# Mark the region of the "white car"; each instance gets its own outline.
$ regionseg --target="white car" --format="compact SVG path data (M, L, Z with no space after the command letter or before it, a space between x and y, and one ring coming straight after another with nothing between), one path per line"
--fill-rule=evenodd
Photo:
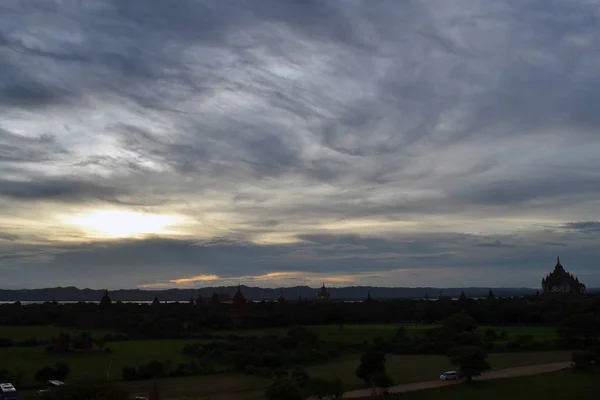
M459 378L459 373L458 375L457 371L447 371L440 375L440 380L444 381L449 380L458 380Z

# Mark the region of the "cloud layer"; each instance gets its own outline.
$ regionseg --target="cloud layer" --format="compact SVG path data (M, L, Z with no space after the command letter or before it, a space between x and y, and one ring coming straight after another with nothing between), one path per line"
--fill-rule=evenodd
M557 255L589 286L600 285L598 216L600 212L600 77L600 2L589 0L444 1L363 1L289 0L227 1L7 0L0 5L0 271L4 287L36 287L54 284L102 287L201 284L239 280L273 286L327 279L348 284L462 286L537 286ZM130 227L109 230L65 223L71 216L107 211L177 217L177 226L149 235ZM115 225L136 220L115 218Z

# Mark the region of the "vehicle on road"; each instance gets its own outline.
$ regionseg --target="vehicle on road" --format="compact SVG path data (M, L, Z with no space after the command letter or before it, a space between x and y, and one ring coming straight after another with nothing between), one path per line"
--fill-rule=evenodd
M0 400L18 400L19 396L18 395L17 389L10 383L0 383Z
M447 371L440 375L440 380L444 381L451 380L456 380L460 379L460 377L457 371Z

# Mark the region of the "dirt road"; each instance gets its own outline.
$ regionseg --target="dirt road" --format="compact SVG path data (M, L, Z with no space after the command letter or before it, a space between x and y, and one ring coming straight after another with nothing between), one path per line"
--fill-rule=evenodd
M486 380L535 375L552 372L564 369L570 367L570 362L562 362L558 363L542 364L503 369L494 371L488 371L481 376L473 379L478 380ZM441 387L453 385L460 383L462 381L445 381L438 380L398 385L389 388L389 393L401 393ZM344 393L344 399L368 397L372 393L372 389L362 389Z

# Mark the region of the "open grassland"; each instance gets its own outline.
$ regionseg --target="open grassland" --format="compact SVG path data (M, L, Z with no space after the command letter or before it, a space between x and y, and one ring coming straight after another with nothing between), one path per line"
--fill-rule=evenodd
M385 339L393 338L399 327L403 326L409 336L416 337L422 336L425 330L433 328L438 325L418 324L369 324L365 325L343 325L343 327L336 325L306 326L306 328L318 334L321 340L354 344L359 344L365 341L369 342L378 337ZM45 340L56 336L62 332L76 335L83 331L67 328L48 326L0 326L0 337L18 341L29 339ZM507 336L505 340L511 340L520 335L532 335L537 341L549 341L557 338L555 329L550 327L534 326L480 326L477 331L483 335L487 329L492 328L499 334L506 332ZM221 331L221 335L257 336L274 335L284 335L290 327L255 330ZM92 330L92 336L97 338L105 334L114 332L98 330Z
M392 339L400 326L404 327L408 335L412 337L418 337L423 335L425 330L437 327L439 325L419 324L369 324L367 325L336 325L306 326L305 328L310 330L318 334L320 339L324 341L339 342L350 344L359 344L365 341L369 342L378 337L385 339ZM498 335L506 331L506 337L504 341L512 340L521 335L531 335L538 341L551 341L557 338L556 330L550 327L536 326L479 326L477 332L483 336L487 329L494 329ZM220 332L225 335L233 334L243 336L284 335L290 328L273 328L271 329L230 331Z
M50 326L10 326L0 325L0 338L4 338L16 341L23 341L28 339L47 340L57 336L62 332L67 333L73 336L76 336L84 331L69 328ZM91 335L95 338L98 338L110 332L111 331L99 330L93 330Z
M386 369L396 384L418 382L438 379L441 373L455 368L450 363L447 357L436 355L387 355ZM340 378L348 389L361 387L365 384L356 377L355 373L360 361L360 354L346 356L327 364L310 367L306 371L312 376L318 376L328 379ZM565 361L570 360L571 352L530 352L528 353L505 353L489 354L488 361L491 365L499 369L513 367L547 363Z
M502 400L508 399L515 400L550 399L555 400L590 400L599 398L600 384L598 377L598 371L585 373L568 370L534 376L484 381L477 382L473 384L461 384L442 388L402 394L402 400Z
M13 353L7 361L26 372L26 384L33 384L33 373L39 368L60 361L68 363L71 368L70 380L89 379L105 379L108 366L113 356L111 379L120 379L122 366L146 363L154 359L161 360L170 360L175 364L187 359L180 354L180 349L187 341L165 340L112 343L113 354L75 355L58 357L46 355L41 348L19 348L27 351ZM270 381L260 377L229 373L219 373L212 375L158 380L162 398L188 399L235 400L256 400L263 399L263 394ZM433 380L437 380L441 372L453 368L445 356L420 355L387 355L387 369L397 384ZM332 362L318 366L309 367L307 372L312 376L318 376L328 379L341 378L348 390L365 386L354 374L359 363L360 353L343 357ZM567 352L536 352L532 353L516 353L494 354L489 357L490 364L500 368L537 364L568 360L571 354ZM152 381L124 382L135 395L148 395ZM0 356L5 356L4 350L16 350L16 348L2 350Z
M30 386L35 383L33 376L35 372L45 366L52 365L58 362L63 362L70 366L70 380L105 379L109 371L111 379L121 379L122 368L126 366L136 366L147 363L153 360L164 361L170 361L174 366L181 362L187 362L191 360L180 352L187 343L197 343L197 340L150 340L148 341L129 341L108 343L107 347L113 351L109 354L103 352L83 353L72 353L61 355L47 353L44 346L28 347L18 347L0 348L1 367L14 372L22 371L24 375L23 386Z
M264 400L264 393L271 381L266 379L239 374L226 373L193 377L163 379L158 381L158 386L161 398L182 400ZM135 396L149 396L154 381L123 382L122 384ZM23 391L21 399L26 400L39 399L34 390Z
M168 398L182 400L192 399L197 400L263 400L265 390L272 381L265 379L247 375L235 374L214 374L216 375L180 378L172 378L159 381L159 390L162 398ZM147 396L150 392L153 382L149 381L139 381L125 384L134 395Z

